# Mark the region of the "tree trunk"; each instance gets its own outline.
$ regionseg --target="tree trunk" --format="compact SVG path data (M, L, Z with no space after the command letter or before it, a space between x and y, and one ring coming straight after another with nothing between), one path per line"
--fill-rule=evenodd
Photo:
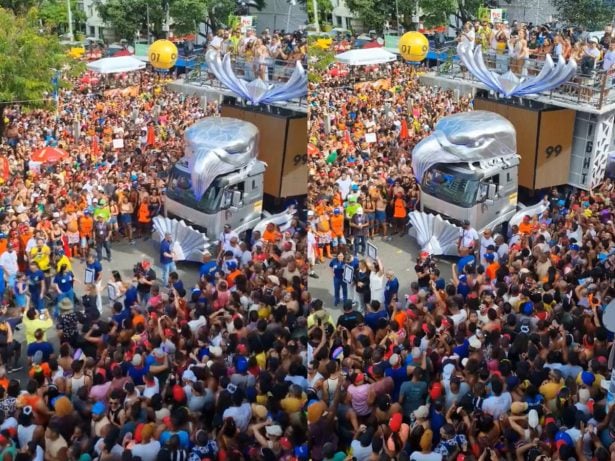
M5 128L6 130L5 121L4 112L7 105L4 103L0 103L0 139L4 136Z

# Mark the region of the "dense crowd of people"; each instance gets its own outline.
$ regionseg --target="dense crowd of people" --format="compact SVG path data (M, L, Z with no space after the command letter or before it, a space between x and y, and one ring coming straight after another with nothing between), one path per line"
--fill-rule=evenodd
M615 38L612 25L607 25L601 37L589 35L586 31L576 28L565 28L554 32L546 25L533 25L515 21L510 24L506 21L498 22L494 24L487 21L466 22L458 37L458 41L481 46L488 54L495 55L495 65L499 65L497 55L508 55L512 60L511 65L516 73L527 72L527 59L533 59L544 60L545 56L549 55L556 59L561 56L567 60L572 59L577 63L579 71L582 75L588 75L594 70L600 69L608 71L612 69L615 64Z
M366 240L391 239L406 233L407 215L421 204L411 165L412 148L432 130L439 117L472 108L471 101L446 90L420 85L414 68L396 63L353 74L353 84L342 68L321 73L319 83L310 86L309 153L309 261L322 274L330 273L332 297L311 302L308 320L308 372L307 415L312 458L316 460L529 460L610 460L615 454L615 412L608 389L613 332L606 328L602 317L615 292L615 267L614 184L608 179L593 192L554 189L545 196L546 211L498 234L489 228L480 234L467 225L459 241L464 256L453 264L436 261L428 252L419 253L412 277L387 270L383 261L367 257ZM443 278L444 269L453 276Z
M223 54L232 53L237 63L242 63L245 78L249 80L258 77L264 80L278 80L289 76L297 61L304 62L307 55L307 43L306 36L300 31L294 32L275 30L271 32L267 27L259 35L253 28L247 28L243 35L238 27L235 28L221 29L214 34L208 34L206 48Z
M0 148L3 159L0 223L0 455L3 460L212 460L307 460L306 424L301 412L307 372L302 360L307 320L303 312L310 298L306 291L305 230L296 219L283 233L273 224L260 235L255 231L248 240L225 227L218 249L205 250L196 285L187 283L177 269L174 236L168 233L145 260L132 244L152 237L154 217L164 212L169 167L184 154L183 131L198 119L219 114L217 104L167 90L158 75L146 71L109 81L78 79L71 90L62 90L57 111L8 106L4 109L5 127ZM135 256L128 271L117 270L115 247Z

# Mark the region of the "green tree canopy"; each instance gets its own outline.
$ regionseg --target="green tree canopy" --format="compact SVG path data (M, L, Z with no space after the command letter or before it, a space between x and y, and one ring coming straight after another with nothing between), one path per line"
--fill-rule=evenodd
M365 28L382 31L385 21L396 23L396 17L405 28L409 29L412 23L416 1L397 0L397 8L400 16L398 19L395 1L384 2L377 0L346 0L347 7L362 21ZM485 3L481 0L419 0L418 4L420 8L421 18L426 28L448 24L450 16L455 16L462 22L475 18L479 7Z
M15 14L25 14L33 7L39 6L39 0L0 0L0 8L3 8L9 10Z
M0 86L0 135L4 129L4 120L3 113L6 107L13 103L18 101L23 104L39 106L43 104L45 92L53 92L52 79L57 69L61 69L68 61L56 37L39 33L38 12L33 9L26 15L17 16L11 11L4 9L0 9Z
M615 17L615 9L611 6L607 6L605 1L599 0L551 0L559 15L559 19L564 21L573 26L582 26L589 30L596 30L601 29Z
M317 4L319 19L319 21L328 20L333 10L333 5L331 0L317 0ZM307 9L308 23L313 24L314 20L313 1L309 0L303 4Z
M149 5L150 33L156 38L162 38L165 34L162 29L164 23L165 15L161 0L105 0L97 3L97 8L101 17L105 23L114 28L118 36L130 40L139 32L147 32L147 10ZM229 15L235 12L237 5L235 0L169 0L169 12L172 19L171 29L175 35L187 34L195 31L195 25L204 22L214 30L226 24ZM265 6L265 0L254 0L258 10Z
M51 31L56 32L68 31L68 12L66 2L65 0L44 0L38 9L38 16L42 21L44 26ZM76 30L76 24L84 23L86 20L85 12L77 7L77 0L71 0L71 8L73 24Z

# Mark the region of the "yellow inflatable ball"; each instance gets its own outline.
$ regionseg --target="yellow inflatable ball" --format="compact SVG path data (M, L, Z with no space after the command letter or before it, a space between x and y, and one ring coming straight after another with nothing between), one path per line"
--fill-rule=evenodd
M175 65L178 55L178 51L176 45L170 41L165 39L160 39L151 44L148 50L149 63L156 69L169 69Z
M420 32L411 31L403 35L399 41L399 51L401 55L406 61L419 62L426 58L429 48L429 43L427 38Z

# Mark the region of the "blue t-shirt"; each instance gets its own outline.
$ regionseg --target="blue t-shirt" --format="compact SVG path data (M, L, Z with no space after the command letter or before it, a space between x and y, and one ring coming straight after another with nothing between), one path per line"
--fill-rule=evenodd
M125 293L124 298L124 307L127 309L131 308L138 300L138 292L137 287L133 286L130 286Z
M438 444L440 441L440 430L445 423L445 418L443 414L435 410L433 406L431 406L430 413L430 425L433 432L433 444Z
M53 346L48 342L35 342L28 345L27 352L27 357L32 357L37 353L35 352L41 351L43 355L43 362L48 362L50 355L54 353Z
M59 273L54 276L54 283L58 285L59 288L62 293L66 293L70 292L73 288L74 276L72 272L68 271L63 273Z
M396 368L390 367L385 370L385 376L389 376L393 379L394 385L394 389L392 395L393 401L398 401L399 396L399 392L402 384L409 379L406 366L402 366Z
M453 353L458 355L460 358L464 358L468 356L469 354L469 342L466 338L466 340L464 340L463 344L455 346L453 349Z
M95 281L98 279L99 275L102 271L102 267L101 263L97 260L96 260L92 263L87 263L86 267L89 269L94 270L95 274Z
M471 255L468 255L461 258L460 259L457 264L457 271L459 274L463 274L463 270L466 265L471 264L475 262L475 257Z
M177 282L173 283L173 288L178 291L179 291L182 289L184 289L184 285L182 280L178 280Z
M113 315L112 319L117 325L122 326L124 321L130 318L130 309L124 308L120 311L120 312Z
M340 261L336 259L330 261L329 265L333 270L335 280L336 279L343 280L344 268L345 264L344 261Z
M216 271L218 270L218 267L216 261L209 261L204 263L203 263L200 268L199 273L200 278L211 276L214 276Z
M4 271L2 267L0 267L0 293L4 293L5 289L6 291L6 286L4 274Z
M162 433L160 437L160 443L164 446L167 442L173 435L177 435L179 439L180 448L186 449L190 449L190 441L188 431L182 430L175 432L166 430Z
M139 386L144 385L144 381L143 379L144 375L148 372L146 367L136 367L131 364L127 374L133 381L135 385Z
M35 297L34 295L39 295L41 292L41 285L45 278L43 271L37 270L33 272L29 271L28 276L28 281L29 291L32 296Z
M365 315L365 324L370 327L374 331L376 331L378 322L381 318L388 319L388 314L386 309L381 309L376 312L370 312Z
M388 280L385 286L385 304L388 308L394 295L398 293L399 289L399 280L395 277L389 280Z
M165 256L165 253L171 253L171 242L170 242L165 239L163 239L160 246L160 263L163 264L168 264L170 263L174 260L170 257Z

